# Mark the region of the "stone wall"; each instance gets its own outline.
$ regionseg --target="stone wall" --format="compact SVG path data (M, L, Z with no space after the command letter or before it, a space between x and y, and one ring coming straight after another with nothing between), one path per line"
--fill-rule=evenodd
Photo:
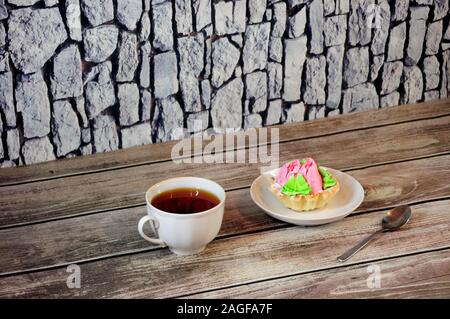
M185 127L192 131L210 128L246 128L307 120L344 113L447 97L449 89L450 53L449 0L227 0L0 0L0 166L7 167L107 151L171 139L174 127ZM201 127L193 127L197 120L201 120Z

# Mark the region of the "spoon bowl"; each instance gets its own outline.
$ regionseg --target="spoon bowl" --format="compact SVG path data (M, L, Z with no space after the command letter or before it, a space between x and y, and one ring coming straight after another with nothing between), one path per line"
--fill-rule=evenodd
M395 230L401 227L407 223L411 217L411 210L410 206L406 205L402 205L394 208L388 211L382 220L382 228L385 230Z

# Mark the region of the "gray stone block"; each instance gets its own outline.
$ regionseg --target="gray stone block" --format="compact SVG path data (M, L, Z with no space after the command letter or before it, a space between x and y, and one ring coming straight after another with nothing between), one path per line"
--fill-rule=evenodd
M95 117L107 108L115 104L116 101L114 85L111 79L111 71L112 67L111 62L107 61L93 68L87 78L87 83L85 87L86 107L87 116L90 120ZM96 78L96 80L91 80L91 77Z
M17 111L21 112L23 121L24 138L42 137L48 135L50 132L50 105L48 97L48 91L46 83L43 78L41 72L19 76L15 92L17 107Z
M121 134L122 148L126 148L143 145L150 144L152 143L151 128L150 122L146 122L148 123L143 123L137 124L133 126L121 129Z
M367 81L369 73L369 52L368 47L362 47L360 48L352 48L347 50L345 54L344 61L344 70L343 75L344 85L347 87L352 87L356 85Z
M175 4L175 17L176 27L177 33L186 35L193 32L192 17L192 11L191 0L174 0Z
M309 52L315 54L321 54L323 51L323 46L324 38L323 34L324 22L324 15L323 0L313 0L310 4L309 9L309 13L308 17L309 25L311 36L309 43Z
M282 37L284 34L286 27L287 14L286 11L286 3L284 2L278 2L273 5L273 18L272 33L272 37Z
M280 122L282 110L282 102L281 98L276 100L270 101L269 104L266 117L264 124L265 125L272 125L277 124Z
M340 104L341 99L342 77L343 62L344 50L344 44L339 46L335 46L328 48L326 57L327 61L327 91L328 93L326 102L326 106L333 109L338 108Z
M130 0L116 0L117 5L116 10L116 17L119 23L126 27L127 29L131 31L135 30L142 13L142 1Z
M153 43L153 47L162 51L167 51L173 48L172 14L172 5L170 1L168 1L157 5L153 5L153 14L152 18L154 35Z
M347 15L340 15L338 16L334 16L326 18L324 26L325 44L327 46L332 46L345 44L346 39L347 27Z
M262 119L260 115L261 114L250 114L244 117L244 130L246 130L254 128L258 128L262 126Z
M291 38L296 38L304 34L306 26L306 19L307 21L306 12L306 7L301 8L297 13L290 17L289 16L288 25L288 37ZM282 36L282 33L281 35L275 35L278 36ZM282 27L278 27L279 30ZM276 32L276 34L279 34L279 32Z
M137 37L135 34L125 31L121 31L120 42L118 52L118 59L117 61L118 65L116 77L116 81L121 82L128 82L133 80L139 63L137 41Z
M82 41L82 34L81 17L80 0L67 0L63 3L65 4L66 24L69 30L69 35L71 39L78 42Z
M55 57L53 63L53 72L50 78L51 88L52 95L54 99L61 99L71 97L77 97L83 94L83 86L81 64L81 56L77 45L69 45L69 46L60 51Z
M284 80L283 99L286 101L296 101L300 99L300 91L301 87L303 66L306 58L306 48L307 40L306 36L302 36L302 37L294 39L285 39L285 67Z
M106 25L84 30L84 39L83 40L85 53L84 56L84 60L93 62L98 63L102 62L109 58L116 49L118 40L118 36L119 32L117 27L113 25Z
M374 55L376 55L384 53L385 49L386 42L389 34L390 22L391 18L389 1L385 0L378 0L377 10L374 25L375 29L374 30L373 37L371 45L371 50Z
M136 84L132 83L124 83L122 84L118 84L117 92L117 96L119 103L119 122L121 126L129 126L134 124L139 121L139 105L140 97L139 90Z
M8 151L8 156L10 160L15 160L19 158L20 154L20 137L19 130L17 129L6 130L6 143Z
M179 80L180 82L180 88L184 105L184 110L187 112L196 112L201 111L202 105L201 99L199 78L204 66L204 38L202 33L200 33L195 36L184 37L178 39L178 50L180 58L179 64L180 68Z
M203 29L207 26L212 24L211 7L211 0L192 0L195 16L196 30L199 31Z
M305 106L303 102L298 103L292 104L290 108L286 110L286 116L285 123L301 122L304 121L305 113L306 111Z
M399 104L400 94L396 91L381 97L380 100L380 106L383 107L387 107L396 106Z
M262 112L267 108L267 77L266 73L261 71L257 71L246 75L245 80L246 87L245 94L246 100L250 102L248 102L249 109L251 113Z
M422 55L423 49L424 39L426 31L426 22L428 18L429 11L429 7L410 7L411 14L409 22L409 40L408 45L406 50L405 65L411 66L417 64Z
M2 109L5 116L6 122L5 124L12 127L16 127L16 112L14 102L13 76L11 71L4 73L0 73L0 108Z
M242 105L243 85L242 80L238 78L233 80L220 88L212 98L211 109L211 118L213 127L218 129L235 128L242 128Z
M430 90L438 88L440 80L440 64L436 56L430 56L425 58L424 57L423 66L423 71L425 83L425 90Z
M234 1L219 1L214 3L215 21L215 34L222 35L231 34L244 32L246 28L246 0L238 0Z
M181 107L174 97L170 97L163 99L156 101L156 105L154 118L152 124L152 128L156 135L156 142L162 142L181 138L183 135L183 128L184 116L183 111Z
M57 101L53 103L53 112L52 131L53 141L56 147L56 153L58 157L64 156L73 151L77 150L81 143L81 132L77 116L71 105L68 101Z
M249 18L249 23L258 23L262 22L266 9L267 0L247 0L248 4Z
M268 93L269 99L271 99L280 98L283 85L283 68L282 64L273 62L269 62L268 65Z
M119 145L119 141L116 124L113 116L107 114L103 114L96 117L93 122L93 127L92 131L93 135L94 148L96 153L110 151L118 149Z
M243 73L246 74L252 72L256 70L261 70L266 68L268 55L268 46L270 30L270 23L261 23L263 24L248 25L245 34L244 46L243 51Z
M390 37L389 41L386 61L390 62L395 60L399 60L403 58L404 54L404 46L406 38L406 21L396 26L391 29Z
M403 85L403 89L404 93L402 97L401 103L405 104L410 103L416 103L422 99L423 89L424 85L423 84L423 77L420 68L416 66L410 67L404 67Z
M304 84L305 88L303 97L303 101L307 104L325 104L325 96L326 74L326 59L322 54L321 56L313 57L306 59L305 82Z
M233 45L232 45L228 39L224 37L217 40L212 43L212 72L211 83L214 87L218 88L226 81L231 77L239 61L240 55L240 51Z
M392 20L395 21L404 21L407 17L409 9L409 6L410 0L395 0L394 9L394 13L392 17Z
M114 8L112 0L81 0L81 7L83 14L92 26L98 26L114 19Z
M24 73L32 73L37 71L52 57L58 46L64 42L67 38L66 29L58 8L36 9L25 8L11 11L8 21L8 34L9 44L8 48L12 61L16 68Z
M50 142L49 138L47 136L39 138L32 139L25 141L23 145L21 150L25 165L26 164L28 165L57 159L56 158L53 150L53 146Z
M370 43L371 39L371 30L370 23L368 23L368 19L373 16L374 12L370 12L375 9L375 0L351 0L350 3L350 14L348 20L348 43L353 46L358 45L358 44L362 46Z
M174 52L169 52L165 53L162 53L154 56L154 93L156 98L164 98L170 95L177 93L179 89L179 86L177 76L178 69L176 56Z
M351 88L344 91L342 104L343 108L343 113L347 113L354 112L364 111L373 109L377 109L379 106L379 98L375 86L371 83L363 83Z
M205 110L207 111L203 111L195 113L188 114L186 122L187 126L187 130L191 133L196 133L201 132L205 130L209 127L209 111Z
M5 0L0 0L0 20L6 19L9 16L8 11L8 10L5 4Z
M439 21L432 23L429 24L427 30L425 40L425 54L428 55L434 55L438 53L439 52L439 48L442 38L443 25L443 21L439 19Z
M401 79L403 72L403 63L399 61L396 62L384 63L382 74L381 89L380 94L385 95L397 90L400 84Z

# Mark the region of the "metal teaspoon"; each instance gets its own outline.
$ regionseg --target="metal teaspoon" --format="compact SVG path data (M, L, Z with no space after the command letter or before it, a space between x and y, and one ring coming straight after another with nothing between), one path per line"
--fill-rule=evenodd
M375 238L379 234L387 231L391 231L399 229L402 226L407 223L411 216L411 210L410 206L406 205L402 205L394 208L389 211L385 215L382 220L382 228L358 243L353 247L337 258L338 262L343 262L347 260L368 244L371 240Z

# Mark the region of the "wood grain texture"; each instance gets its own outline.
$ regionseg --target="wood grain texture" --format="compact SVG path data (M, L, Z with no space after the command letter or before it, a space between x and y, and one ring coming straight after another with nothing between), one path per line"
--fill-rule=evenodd
M147 164L170 160L172 146L177 142L163 143L138 147L93 155L55 161L21 167L0 169L0 186L55 178L117 168ZM426 119L450 114L450 98L423 103L384 108L379 110L348 114L322 119L307 122L274 126L280 128L280 141L282 142L341 132L422 119Z
M107 259L81 264L82 283L80 289L68 289L66 285L67 274L66 267L0 278L0 298L21 297L34 298L45 297L49 298L60 297L120 297L124 298L139 297L174 297L266 280L333 268L339 266L335 257L359 240L380 227L380 220L385 212L379 211L374 213L351 216L339 222L319 227L293 227L215 240L199 255L180 257L174 255L165 249ZM413 216L408 224L400 230L384 234L352 258L346 265L376 261L382 259L446 248L450 248L450 200L442 200L413 206Z
M212 179L218 182L227 190L246 187L260 174L260 164L227 163L223 164L207 164L162 162L154 164L77 176L19 185L0 187L0 227L23 224L66 216L103 211L111 209L143 204L144 192L151 185L168 177L194 175ZM356 168L450 152L450 116L439 118L337 134L309 139L307 143L303 141L288 142L280 145L280 161L284 162L296 158L311 156L325 166L341 169ZM253 152L254 148L247 151Z
M146 214L146 206L140 206L132 208L110 211L102 213L54 221L15 228L0 230L0 274L34 269L61 264L68 264L80 261L127 253L160 249L160 246L153 246L141 238L137 231L137 225L140 218ZM227 236L273 228L286 224L270 217L262 212L249 198L248 188L227 192L226 210L219 237ZM152 234L150 227L146 227L146 233Z
M140 217L146 213L145 205L132 208L113 211L9 229L0 230L0 274L34 270L51 266L67 264L129 253L147 251L161 247L150 245L139 236L136 226ZM384 208L406 203L414 203L446 197L450 196L450 155L385 165L348 172L361 182L366 192L365 200L355 213ZM235 235L271 229L287 225L268 216L257 207L249 197L249 188L227 192L226 210L219 237Z
M450 298L450 249L439 251L408 256L404 256L387 260L334 269L307 274L266 281L187 296L187 298L249 298L253 299L266 298L280 299L321 298L389 298L393 299L408 298ZM369 288L367 281L370 280L369 276L374 273L374 267L379 267L381 276L379 287Z

